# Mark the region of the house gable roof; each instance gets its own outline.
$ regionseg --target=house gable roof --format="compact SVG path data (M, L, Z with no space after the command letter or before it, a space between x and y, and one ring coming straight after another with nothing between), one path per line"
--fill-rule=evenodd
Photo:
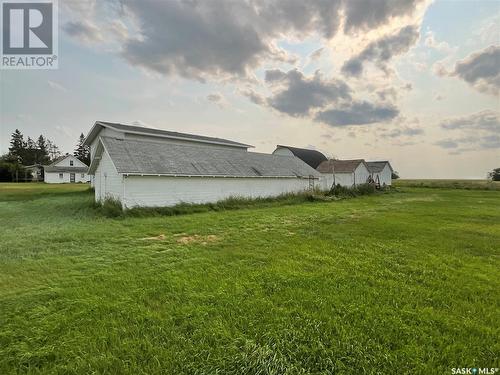
M386 165L388 165L392 173L393 171L393 169L389 161L369 161L365 164L367 164L368 168L371 173L379 173L383 170Z
M241 152L236 150L173 144L168 147L158 143L141 140L122 140L109 137L100 137L100 142L105 150L109 155L118 173L129 175L153 175L186 176L239 177L307 177L312 176L318 179L319 173L296 157L247 152ZM91 174L97 167L97 163L92 163Z
M60 166L61 168L65 168L69 169L74 168L87 168L88 166L76 157L75 156L70 154L66 154L58 157L51 162L51 163L43 167L46 169L50 167L57 167L58 164L64 160L68 158L75 159L78 163L82 164L80 166L76 166L76 164L74 167L68 166Z
M363 159L343 160L331 159L326 161L325 161L320 164L317 169L321 173L353 173L360 164L364 164L367 168L366 163Z
M328 160L324 154L316 150L307 149L288 146L282 145L277 145L277 148L285 148L289 150L297 157L302 160L310 166L315 169L324 161Z
M163 130L143 127L123 124L100 121L97 121L88 134L84 142L85 145L90 145L98 135L103 128L109 128L121 132L155 137L181 140L209 144L215 144L247 149L248 148L252 148L253 146L225 139L177 132Z

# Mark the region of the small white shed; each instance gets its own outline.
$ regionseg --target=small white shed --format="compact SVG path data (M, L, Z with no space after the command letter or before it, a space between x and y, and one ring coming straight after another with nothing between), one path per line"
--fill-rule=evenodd
M351 187L369 182L370 174L367 164L363 159L347 160L341 160L333 159L322 162L317 169L322 175L320 184L323 190L329 190L334 186L339 185L347 187Z
M371 176L375 183L379 184L381 186L392 186L392 177L393 169L389 161L367 161L368 168L371 174Z
M58 158L49 165L43 167L44 171L44 182L49 183L85 183L90 181L89 175L87 174L88 166L72 155L68 154Z
M94 176L95 197L96 201L112 198L119 200L123 207L150 206L171 206L182 202L189 203L210 203L233 197L242 197L251 198L276 196L286 193L295 193L312 189L319 180L320 174L301 160L293 156L284 156L247 152L249 145L222 139L105 122L96 122L85 142L91 146L91 164L88 172Z

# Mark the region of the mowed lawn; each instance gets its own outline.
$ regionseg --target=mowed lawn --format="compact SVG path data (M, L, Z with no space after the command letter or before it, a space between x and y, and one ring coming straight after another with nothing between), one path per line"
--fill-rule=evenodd
M21 373L80 374L334 374L450 374L453 367L499 367L500 347L500 191L417 188L400 188L398 192L338 201L194 214L181 216L109 219L100 216L92 206L92 195L84 185L0 185L0 374Z

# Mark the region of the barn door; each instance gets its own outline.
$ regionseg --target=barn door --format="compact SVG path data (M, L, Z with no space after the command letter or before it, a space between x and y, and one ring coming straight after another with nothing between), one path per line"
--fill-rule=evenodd
M71 183L75 183L75 173L70 173L70 181Z

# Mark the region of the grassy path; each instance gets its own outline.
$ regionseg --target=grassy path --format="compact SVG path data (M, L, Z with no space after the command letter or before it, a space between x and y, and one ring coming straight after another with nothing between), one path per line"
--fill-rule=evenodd
M132 373L212 374L451 373L451 367L499 367L500 265L500 191L485 191L405 188L399 193L338 201L167 217L104 219L91 208L92 196L80 186L65 185L55 188L37 184L20 188L0 184L0 373Z

